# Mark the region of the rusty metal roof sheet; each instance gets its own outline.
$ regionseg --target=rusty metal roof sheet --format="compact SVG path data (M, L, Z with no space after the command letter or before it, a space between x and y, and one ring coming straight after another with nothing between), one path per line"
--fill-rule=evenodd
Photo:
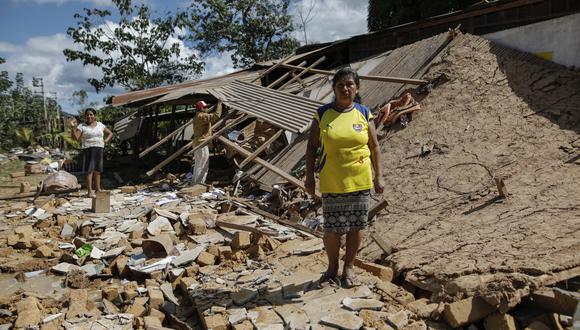
M212 95L220 99L229 107L239 111L261 119L276 126L295 133L300 133L305 131L309 126L315 112L323 103L303 97L284 92L262 87L242 81L234 81L218 89L214 89L207 91Z
M205 79L190 81L174 85L159 87L131 92L119 95L112 98L112 106L121 106L133 104L137 104L141 105L145 104L162 103L154 101L160 101L162 97L164 102L174 100L189 94L206 94L207 89L219 87L233 80L252 81L260 75L261 70L242 70L229 74Z

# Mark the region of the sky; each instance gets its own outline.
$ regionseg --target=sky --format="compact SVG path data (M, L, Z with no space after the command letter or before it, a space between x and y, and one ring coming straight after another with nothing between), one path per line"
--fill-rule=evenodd
M99 69L92 66L84 66L79 62L67 62L62 52L66 48L76 47L72 40L66 33L67 27L75 25L74 13L81 13L83 8L115 9L110 0L0 0L0 57L5 58L7 63L0 64L0 71L8 71L10 77L13 81L17 72L23 72L26 85L36 91L41 91L32 86L32 77L42 77L46 97L57 97L59 103L65 111L76 114L78 110L71 101L72 93L84 88L89 95L89 101L104 105L103 98L109 95L119 95L126 91L120 87L108 88L98 94L86 80L91 77L99 76ZM312 20L307 26L307 38L309 43L318 42L328 42L360 34L366 33L366 21L368 0L293 0L291 11L297 24L299 7L309 8L313 2ZM205 67L203 78L226 74L234 70L229 54L220 54L204 59ZM180 0L136 0L145 3L156 13L163 14L169 11L174 12L179 8L187 6L188 1ZM303 43L304 37L301 31L296 31L295 37ZM196 52L183 44L184 52Z

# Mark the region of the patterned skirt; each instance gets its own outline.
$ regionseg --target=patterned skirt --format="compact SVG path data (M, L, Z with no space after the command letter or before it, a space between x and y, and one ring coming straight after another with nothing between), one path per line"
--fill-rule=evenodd
M322 196L322 202L324 221L324 228L326 232L343 233L364 229L368 226L368 218L370 194L370 190L363 190L354 192L341 194L325 193Z

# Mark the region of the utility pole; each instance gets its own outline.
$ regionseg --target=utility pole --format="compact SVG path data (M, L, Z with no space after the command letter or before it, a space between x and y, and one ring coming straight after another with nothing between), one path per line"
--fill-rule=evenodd
M49 119L48 121L48 116L46 106L44 90L43 78L41 77L39 78L33 77L33 87L41 87L41 91L43 103L44 117L45 121L47 124L47 132L50 133L51 131L51 124Z

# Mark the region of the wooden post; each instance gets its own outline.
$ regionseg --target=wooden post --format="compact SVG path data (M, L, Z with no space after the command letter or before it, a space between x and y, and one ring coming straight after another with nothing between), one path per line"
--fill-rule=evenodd
M284 88L293 82L300 79L300 77L308 72L313 68L319 64L327 58L324 56L322 56L322 57L312 64L300 72L291 79L278 88L280 90L284 89Z
M292 176L285 171L266 161L256 156L252 161L257 163L271 171L275 173L297 187L305 191L306 189L303 182ZM252 154L235 143L220 135L217 139L226 146L230 147L240 154L245 157L248 157ZM316 192L316 197L321 197L320 193Z
M498 189L499 197L504 198L505 198L509 195L508 194L503 178L496 178L498 177L494 178L497 188Z
M279 78L267 86L267 88L272 88L282 81L286 79L292 72L293 71L288 71ZM298 66L295 66L295 68L301 69L305 69L303 67L306 63L306 61L302 61Z
M418 79L405 78L382 76L377 76L359 75L360 79L364 80L381 81L386 82L403 83L405 84L420 85L428 82L426 80ZM317 73L327 75L331 75L331 76L335 74L335 72L326 70L313 69L308 70L313 73ZM297 70L305 70L305 68L300 66L296 66L287 64L282 64L279 66L286 68Z
M284 131L281 129L277 132L266 141L259 147L249 156L242 161L239 165L239 168L242 168L250 162L255 158L262 152L281 135Z

